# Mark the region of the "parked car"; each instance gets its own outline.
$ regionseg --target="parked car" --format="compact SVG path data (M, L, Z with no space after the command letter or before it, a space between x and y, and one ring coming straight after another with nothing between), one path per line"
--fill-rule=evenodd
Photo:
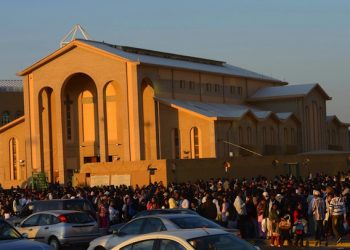
M180 230L163 232L159 232L137 236L124 241L113 247L111 250L129 250L133 249L152 250L229 250L256 250L260 248L255 247L249 243L231 234L219 229L192 229L190 230Z
M55 199L51 200L36 200L31 202L21 209L19 213L15 216L11 217L8 221L15 226L21 222L25 218L34 213L42 211L55 210L72 210L83 211L93 216L96 220L96 212L93 206L90 201L83 199Z
M62 246L80 244L87 244L92 240L100 236L98 225L94 218L86 213L85 212L69 210L50 210L52 211L39 212L31 215L20 223L17 229L20 233L24 233L28 235L28 238L46 243L48 243L54 250L58 250Z
M52 250L52 248L48 245L43 243L37 242L32 241L27 239L18 232L17 230L4 220L0 219L0 249L17 250Z
M191 214L198 215L198 213L190 209L187 209L177 208L175 209L156 209L144 210L137 213L137 214L133 216L133 219L136 218L143 216L161 214Z
M144 210L139 212L131 218L133 219L138 218L144 216L154 215L163 214L188 214L199 215L198 213L190 209L185 209L178 208L174 209L158 209ZM117 223L119 224L115 224L109 227L108 232L108 233L112 233L112 232L120 229L125 223Z
M218 229L225 230L233 234L236 234L238 230L234 229L233 230L227 229L217 224L216 223L198 215L184 214L164 214L160 215L155 215L140 217L132 220L124 225L117 231L116 231L111 235L103 236L92 241L89 246L88 250L103 250L110 249L114 246L123 241L127 239L131 236L148 233L155 232L172 230L183 229L206 228L214 228Z

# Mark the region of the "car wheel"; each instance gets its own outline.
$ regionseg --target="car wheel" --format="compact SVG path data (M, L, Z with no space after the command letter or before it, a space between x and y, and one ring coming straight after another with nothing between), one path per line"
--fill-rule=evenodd
M59 250L60 246L60 244L57 238L56 237L52 237L49 241L49 245L54 249L52 250Z
M97 246L94 250L107 250L105 248L101 246Z

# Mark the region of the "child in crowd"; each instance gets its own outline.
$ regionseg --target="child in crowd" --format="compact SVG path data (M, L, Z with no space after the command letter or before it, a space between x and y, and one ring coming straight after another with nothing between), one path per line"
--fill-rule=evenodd
M303 243L304 237L307 232L307 223L303 218L302 214L299 214L296 221L294 223L293 231L295 240L294 244L297 248L298 244L301 247L303 247Z

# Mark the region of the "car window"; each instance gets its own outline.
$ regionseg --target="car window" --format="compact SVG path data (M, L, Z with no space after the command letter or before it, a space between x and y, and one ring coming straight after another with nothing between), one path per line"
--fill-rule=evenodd
M42 226L43 225L49 225L53 224L53 217L55 217L49 214L41 214L39 218L38 225Z
M163 239L162 239L160 243L159 250L186 250L186 248L184 247L179 243L171 240Z
M192 239L188 240L189 244L195 249L198 250L253 250L257 249L254 246L243 240L230 234L222 234L218 235L211 235Z
M77 200L72 200L66 201L64 202L64 206L66 210L70 210L85 211L90 210L90 208L85 204L84 200L75 199Z
M218 228L222 229L223 228L219 225L205 218L198 216L186 216L182 217L174 217L169 219L180 228L184 229L203 228Z
M130 235L131 234L140 234L140 231L145 220L146 219L138 219L131 221L122 227L119 231L119 233L124 234Z
M43 211L54 210L61 209L61 202L57 201L39 201L34 204L34 208L33 210L34 212Z
M120 249L123 250L152 250L155 240L144 240L146 241L142 241L131 244L126 246Z
M26 227L37 226L38 224L38 220L40 215L38 214L36 215L34 215L30 217L22 223L22 227Z
M156 218L148 218L147 217L146 222L143 227L141 233L146 233L157 232L166 230L166 229L163 223L160 219Z
M66 219L67 217L67 221L68 223L79 224L90 223L94 221L94 220L89 214L82 212L75 212L77 213L73 213L65 214Z
M0 240L16 239L20 239L21 237L21 235L13 228L7 223L3 221L0 221Z

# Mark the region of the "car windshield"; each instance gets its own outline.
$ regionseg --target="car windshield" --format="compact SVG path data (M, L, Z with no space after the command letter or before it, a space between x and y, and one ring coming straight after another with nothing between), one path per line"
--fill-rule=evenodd
M230 234L222 234L218 235L214 235L196 238L195 238L188 240L188 242L194 249L199 250L256 250L254 246L253 246L247 242L237 237Z
M199 216L188 216L184 217L174 217L169 219L180 228L184 229L203 228L218 228L222 229L223 228L219 225L209 220Z
M0 240L18 239L20 239L22 238L20 234L13 228L7 223L3 221L0 221Z

